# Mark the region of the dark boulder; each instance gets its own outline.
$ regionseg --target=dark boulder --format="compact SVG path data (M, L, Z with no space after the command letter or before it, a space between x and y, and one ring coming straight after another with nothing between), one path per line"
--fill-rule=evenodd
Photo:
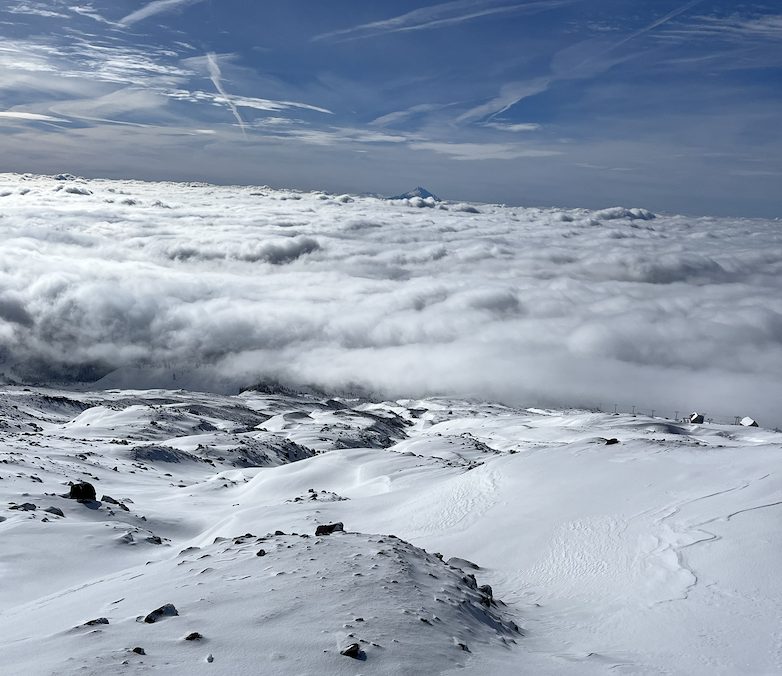
M452 557L446 561L447 565L464 570L480 570L480 566L471 561L461 558L456 557Z
M338 522L333 524L326 524L317 526L315 536L328 535L338 531L344 531L343 522Z
M129 509L123 502L119 501L112 497L108 495L103 495L101 498L101 502L102 502L114 505L125 511L129 511Z
M174 605L169 603L162 606L154 610L144 618L144 623L154 623L166 617L176 616L180 615Z
M20 505L19 504L11 506L9 509L11 510L26 511L36 511L37 507L35 504L27 502Z
M358 643L354 643L347 646L347 647L340 651L341 655L355 659L359 659L361 652L360 647Z
M86 622L84 625L85 626L109 625L109 619L102 617L98 618Z
M493 591L491 585L481 585L478 589L479 593L481 593L483 597L482 602L485 605L491 605L493 601Z
M71 485L68 498L80 501L96 501L96 492L94 486L87 482L80 482Z

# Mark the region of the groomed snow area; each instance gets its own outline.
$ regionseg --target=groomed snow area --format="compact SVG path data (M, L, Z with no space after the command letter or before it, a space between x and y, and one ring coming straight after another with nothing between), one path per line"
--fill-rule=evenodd
M757 427L677 424L663 419L570 410L522 409L445 399L403 400L386 403L251 391L233 397L176 391L69 392L9 386L0 394L0 578L0 650L5 674L109 674L777 674L782 670L779 578L782 434ZM97 501L68 499L70 481L93 484ZM168 603L178 612L148 624L143 618ZM343 522L344 532L315 536L316 526ZM357 659L339 652L356 643Z

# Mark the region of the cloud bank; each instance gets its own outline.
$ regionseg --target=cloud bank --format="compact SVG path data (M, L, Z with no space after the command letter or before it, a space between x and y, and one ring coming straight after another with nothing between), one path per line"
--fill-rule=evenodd
M670 414L701 408L715 416L752 415L766 424L782 424L778 406L782 393L782 265L776 253L782 236L775 221L657 216L640 209L566 210L455 204L419 208L422 203L254 188L139 182L61 180L0 174L0 372L28 382L101 379L104 385L199 387L230 390L268 378L329 388L361 387L385 396L443 394L498 399L516 404L643 407Z

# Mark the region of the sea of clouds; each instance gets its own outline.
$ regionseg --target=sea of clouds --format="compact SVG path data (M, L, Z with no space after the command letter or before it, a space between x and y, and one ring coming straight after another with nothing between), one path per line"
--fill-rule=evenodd
M442 394L475 397L525 405L632 407L670 416L698 409L716 417L752 415L765 425L782 424L782 237L779 221L656 216L639 209L571 210L399 201L244 187L92 180L0 174L0 373L16 382L97 381L103 386L176 387L229 390L268 380L340 391L362 389L384 397Z

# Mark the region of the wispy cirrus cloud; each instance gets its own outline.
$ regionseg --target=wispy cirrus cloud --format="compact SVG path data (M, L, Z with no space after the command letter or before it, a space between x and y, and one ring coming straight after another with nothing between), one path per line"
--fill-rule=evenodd
M383 127L398 124L406 121L415 116L436 111L454 104L418 104L404 110L395 111L383 115L371 121L370 125Z
M6 119L23 121L44 122L54 122L67 123L67 120L48 115L28 112L16 111L0 111L0 119Z
M202 0L155 0L121 19L119 23L124 26L130 26L158 14L175 10L204 1Z
M472 123L482 120L491 122L492 118L505 112L525 99L545 92L555 83L562 80L591 78L607 70L624 59L620 57L610 57L611 53L615 52L628 43L654 31L699 4L704 0L691 0L618 40L609 43L586 41L571 46L554 55L551 74L526 81L513 82L504 84L496 97L468 110L457 118L458 123Z
M78 15L86 17L98 22L112 26L121 26L118 23L111 21L100 15L97 11L90 3L80 5L70 5L67 9Z
M11 5L6 11L12 14L30 14L34 16L40 16L61 19L67 19L68 15L61 12L57 12L48 7L43 2L21 2L15 5Z
M525 82L519 82L509 83L502 86L499 94L494 98L480 105L473 107L458 117L457 121L461 123L468 123L503 113L524 99L541 93L547 90L552 82L552 78L544 77Z
M540 129L541 125L537 123L515 123L493 122L486 122L483 126L488 127L502 131L505 131L515 133L536 131Z
M464 161L509 160L524 158L538 158L555 156L561 154L557 151L548 149L532 148L524 146L504 143L473 143L467 142L463 143L433 142L420 142L413 145L412 149L428 151L447 156L455 160Z
M782 14L766 14L750 17L735 14L727 17L705 16L695 17L693 21L688 24L666 31L666 35L689 38L696 37L708 39L715 38L721 38L730 39L742 42L755 39L766 40L782 40Z
M242 107L270 111L280 111L294 108L329 114L334 114L332 110L304 103L291 101L275 100L254 97L240 96L232 96L232 102L238 107Z
M195 103L208 103L227 104L228 100L238 108L249 108L262 111L277 112L293 109L307 110L327 114L334 114L331 110L305 103L285 100L278 100L255 97L224 94L204 91L196 89L171 89L159 91L170 99Z
M68 15L54 10L48 5L51 3L35 2L21 2L7 8L7 12L14 14L23 14L39 16L49 18L68 18Z
M354 152L366 152L366 146L380 144L405 144L425 140L420 135L404 133L388 133L383 130L376 130L347 126L332 125L326 126L312 126L305 121L292 118L272 117L263 117L255 120L251 125L262 134L264 142L274 141L291 142L312 146L332 147Z
M163 112L169 100L163 94L150 90L130 87L117 90L101 96L59 101L49 105L49 109L52 113L63 115L80 121L147 128L152 125L123 119L127 115L136 115L141 114L149 120L160 120L164 118Z
M579 0L541 0L530 2L498 2L494 0L455 0L415 10L391 18L321 34L314 37L312 41L343 41L363 39L384 34L432 29L457 24L487 16L522 13L536 13L571 4Z

